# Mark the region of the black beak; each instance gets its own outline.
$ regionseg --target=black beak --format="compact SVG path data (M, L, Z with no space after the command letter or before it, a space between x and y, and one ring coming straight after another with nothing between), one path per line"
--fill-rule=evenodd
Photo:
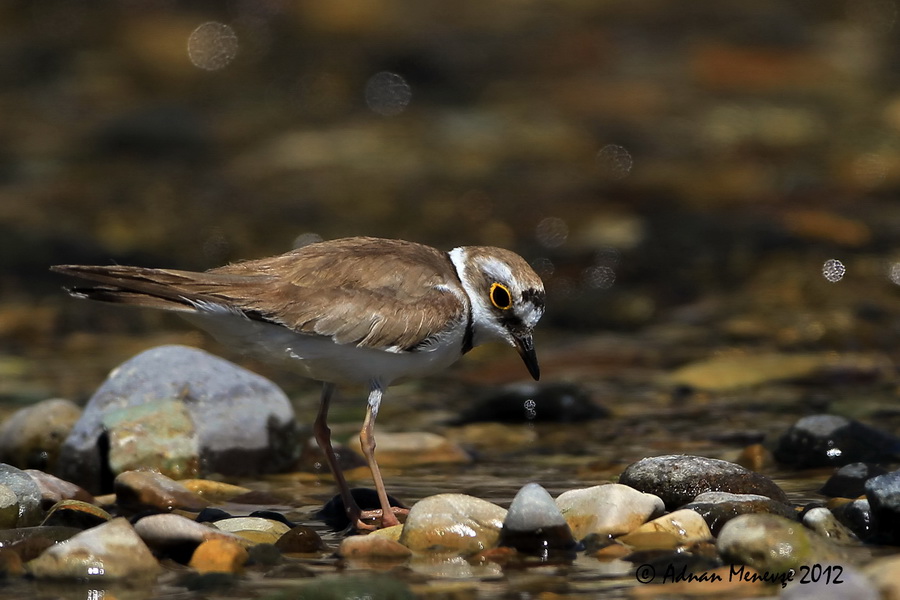
M534 348L532 334L527 334L520 337L515 337L515 342L517 349L525 364L530 374L535 380L539 380L540 376L540 370L536 354Z

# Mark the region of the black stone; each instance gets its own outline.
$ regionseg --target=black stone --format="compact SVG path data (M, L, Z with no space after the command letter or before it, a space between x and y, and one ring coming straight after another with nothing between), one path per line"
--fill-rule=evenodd
M900 545L900 471L896 471L867 480L865 486L866 496L870 504L874 531L871 539L880 543L894 545Z
M869 501L864 499L843 504L832 509L832 513L839 522L850 529L860 540L866 541L870 541L875 534L875 526Z
M212 507L202 509L194 520L201 523L206 522L214 522L229 518L233 518L231 514L221 509Z
M820 490L821 494L831 497L852 498L857 498L865 494L865 483L871 478L885 474L889 471L879 465L857 462L840 467L826 482Z
M504 423L545 422L570 423L604 418L609 415L609 411L593 402L587 391L577 385L569 383L552 383L546 384L528 383L508 387L498 394L486 397L463 412L455 423L462 424L477 422L500 422Z
M780 463L798 468L811 468L827 466L839 466L857 462L888 462L900 460L900 439L887 433L856 421L839 416L822 414L800 418L779 440L773 455Z

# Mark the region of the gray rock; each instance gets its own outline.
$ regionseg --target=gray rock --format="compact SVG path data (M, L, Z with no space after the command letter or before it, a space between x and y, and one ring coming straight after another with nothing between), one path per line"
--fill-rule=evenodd
M839 522L848 528L860 539L864 541L869 541L873 536L875 532L871 507L868 499L859 499L834 507L831 511Z
M277 471L290 465L296 456L297 436L292 406L284 393L271 382L236 365L197 349L181 346L162 346L143 352L113 370L88 403L82 416L66 440L60 458L59 473L61 477L81 484L90 491L107 490L111 484L102 450L108 435L103 423L110 412L151 402L176 400L184 403L195 427L200 449L199 474L246 475Z
M734 463L722 460L690 455L667 455L643 459L627 467L620 477L619 482L644 492L656 495L662 499L669 510L673 510L691 501L704 492L719 491L740 494L758 494L786 504L788 497L771 479Z
M848 498L857 498L865 494L865 482L873 477L888 473L888 471L879 465L860 462L848 464L837 469L821 488L820 493L826 496Z
M15 528L19 517L19 513L18 498L14 491L5 485L0 485L0 530Z
M870 504L875 538L882 543L896 545L900 542L900 471L895 471L868 480L865 485L866 496Z
M10 490L16 495L18 506L18 517L16 521L16 527L27 527L37 525L41 519L41 491L37 483L24 471L6 464L0 464L0 485L4 486Z
M796 513L792 506L758 494L736 494L728 492L706 492L699 495L691 502L682 507L693 510L700 514L709 526L713 534L717 535L723 526L731 519L741 514L760 513L776 514L791 519L796 519Z
M900 459L900 439L885 432L853 420L840 416L823 414L801 418L780 438L774 453L775 459L784 464L799 468L808 468L835 465L845 465L856 462L890 462Z
M511 503L504 521L499 541L500 546L512 547L526 554L536 554L546 559L555 554L573 552L577 544L572 532L554 500L544 488L536 483L528 483L519 490Z
M18 410L0 425L0 461L11 464L23 469L32 468L52 471L56 469L58 457L62 444L81 415L81 408L69 400L61 399L49 399Z
M134 526L135 531L148 546L159 552L165 552L173 548L198 545L203 542L212 539L223 539L233 541L245 545L250 544L241 537L189 519L175 514L157 514L144 517L138 520Z
M160 565L126 519L117 518L106 523L79 533L66 540L47 549L37 558L27 563L26 567L33 576L39 579L91 579L107 581L117 579L133 580L155 576L160 570Z

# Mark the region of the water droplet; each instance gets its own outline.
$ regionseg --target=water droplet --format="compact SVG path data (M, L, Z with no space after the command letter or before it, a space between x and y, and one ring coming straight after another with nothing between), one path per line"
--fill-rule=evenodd
M622 146L613 144L609 144L600 149L596 155L596 159L601 171L605 178L613 180L618 180L626 177L630 174L633 164L633 159L630 153Z
M844 276L846 272L846 268L842 262L836 259L829 259L824 264L822 270L823 276L830 282L835 283L841 280Z
M555 217L546 217L539 222L536 228L535 234L539 243L545 247L550 248L554 248L559 247L566 243L568 237L569 231L568 225L563 219Z
M401 76L395 73L387 72L379 72L372 76L368 81L365 87L365 99L367 104L372 111L383 116L394 116L403 112L407 107L411 99L412 93L411 88Z
M210 21L200 25L189 36L187 48L190 61L197 67L209 71L219 70L227 66L237 55L238 47L238 39L233 29L228 25L218 22Z
M586 268L583 274L585 283L588 287L598 289L609 289L614 285L616 276L614 271L611 267L604 265L599 265Z

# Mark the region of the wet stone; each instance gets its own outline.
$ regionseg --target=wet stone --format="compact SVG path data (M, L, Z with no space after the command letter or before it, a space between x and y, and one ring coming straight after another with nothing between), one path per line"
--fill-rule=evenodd
M128 471L117 476L114 482L114 488L119 505L134 510L157 509L167 511L175 508L193 511L199 511L208 506L210 502L192 492L177 482L159 473L151 471Z
M50 547L37 558L27 563L27 570L38 579L97 579L106 581L117 579L136 579L155 576L160 570L158 562L125 518L118 518L98 526L79 533L64 542Z
M37 525L41 518L41 490L35 481L24 471L6 464L0 464L0 486L4 486L15 494L18 507L18 515L15 523L15 527L27 527Z
M875 533L872 513L869 501L866 499L858 499L850 502L844 502L835 506L829 507L832 513L838 521L849 529L860 539L869 542Z
M158 553L172 557L181 562L188 562L194 550L200 543L212 539L227 539L246 546L248 542L237 536L174 514L157 514L141 518L134 525L135 530L148 546Z
M19 511L18 498L14 491L4 485L0 485L0 529L10 529L15 528L19 518Z
M24 469L31 468L53 471L56 467L61 445L81 415L81 408L71 401L63 399L49 399L19 410L14 413L0 425L0 460Z
M875 537L882 543L894 545L900 545L900 471L895 471L887 474L878 476L868 480L865 485L866 496L870 504Z
M634 546L634 536L645 534L661 533L671 536L677 545L685 546L705 541L711 540L713 536L706 522L700 514L690 509L682 509L657 517L618 539L624 543Z
M255 543L262 543L275 544L279 538L290 530L289 526L281 522L255 517L234 517L217 521L211 524L218 529L235 534Z
M222 573L240 573L249 559L249 553L243 546L230 540L218 539L211 539L201 543L194 552L188 566L201 573L217 572Z
M705 492L720 491L738 494L755 494L765 496L782 503L789 503L786 494L769 478L746 469L737 464L722 460L690 455L667 455L643 459L627 467L620 477L619 482L641 491L659 496L669 510L677 508L691 501L697 496Z
M720 533L717 542L717 548L725 561L748 565L762 572L784 573L803 565L820 564L829 561L838 561L844 557L839 548L797 522L776 515L760 514L745 514L737 517L725 524Z
M110 412L154 402L178 400L183 403L195 428L200 449L201 474L252 475L282 470L293 463L297 446L296 428L292 406L283 392L271 382L236 365L197 349L181 346L161 346L139 354L112 371L107 379L94 394L60 450L59 473L62 478L81 484L90 491L106 489L111 482L102 480L105 466L101 465L101 439L106 433L103 422Z
M783 464L799 468L808 468L845 465L858 462L890 462L900 459L900 439L885 432L853 420L840 416L823 414L801 418L782 435L774 452L775 458Z
M155 470L174 479L182 479L195 476L199 473L200 457L199 440L187 406L182 402L175 400L157 400L106 412L102 417L101 423L106 435L108 467L114 475L141 468Z
M385 537L369 535L355 535L346 538L342 541L338 551L339 556L350 559L404 559L412 555L412 551L401 543Z
M817 507L809 510L804 514L802 520L803 524L823 537L836 544L843 545L858 545L860 542L856 535L848 528L839 522L829 509L823 507Z
M62 500L77 500L90 503L94 502L94 497L84 489L70 482L61 479L53 475L40 471L32 469L24 470L37 484L41 491L42 507L48 509Z
M507 423L540 422L573 423L608 417L609 411L595 403L587 392L580 386L569 383L553 383L543 384L530 382L508 386L499 393L486 398L464 411L457 421L457 425L478 422L494 422Z
M72 527L84 530L101 524L108 521L112 518L107 512L100 508L91 504L75 500L64 500L59 502L51 508L41 525L46 526L57 526Z
M476 497L460 494L440 494L422 499L411 508L403 527L399 542L415 552L455 553L464 555L476 553L496 546L507 513L506 509Z
M280 537L275 543L275 547L284 553L299 553L303 554L316 553L327 551L328 548L317 532L311 528L303 525L299 525L294 527Z
M792 506L757 494L735 494L727 492L705 492L683 507L695 511L702 516L708 525L713 535L717 535L723 526L731 519L741 514L760 513L774 514L791 519L796 518L796 513Z
M539 556L544 559L570 555L574 558L574 552L577 544L567 523L554 500L544 488L536 483L528 483L520 489L511 503L504 521L498 545L511 547L525 554Z
M820 490L821 494L832 497L857 498L865 494L865 482L872 478L889 472L879 465L860 462L855 462L841 467L829 478Z
M649 519L662 513L664 509L663 501L655 495L641 492L625 485L613 483L580 489L568 490L557 497L556 504L569 525L574 536L579 541L590 535L609 537L625 534L637 528Z

